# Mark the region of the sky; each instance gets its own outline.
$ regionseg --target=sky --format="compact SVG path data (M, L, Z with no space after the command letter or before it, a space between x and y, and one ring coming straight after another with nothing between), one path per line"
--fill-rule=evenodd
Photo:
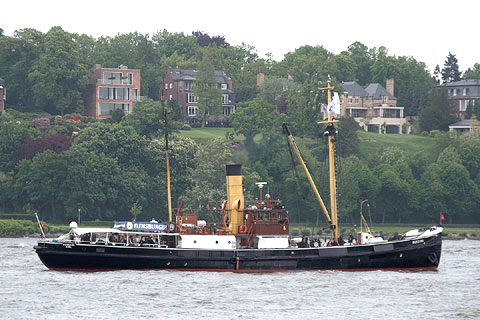
M213 36L222 34L231 45L247 44L255 47L259 55L264 57L266 53L272 53L275 60L281 61L285 54L305 45L322 46L337 55L351 44L358 40L370 48L383 46L387 48L389 55L410 56L425 63L432 73L436 64L442 67L449 51L456 55L461 71L480 63L479 20L480 0L435 0L403 0L399 1L383 0L339 0L335 1L269 0L135 0L131 1L121 0L112 1L108 0L17 0L13 1L3 1L0 7L0 26L8 36L13 36L15 29L33 28L45 33L53 26L61 26L65 31L98 37L138 31L143 34L153 34L164 29L170 32L183 32L190 35L192 31L201 31Z

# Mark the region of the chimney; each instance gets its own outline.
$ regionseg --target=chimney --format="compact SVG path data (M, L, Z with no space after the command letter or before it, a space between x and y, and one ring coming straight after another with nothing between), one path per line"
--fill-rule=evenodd
M264 84L264 77L265 77L263 73L258 73L257 76L257 86L260 86L263 82Z
M394 95L394 79L386 79L386 88L387 92L389 92L393 97Z
M227 165L226 168L227 196L227 201L226 208L227 212L230 212L230 216L229 227L233 234L238 234L239 227L244 224L244 216L243 212L244 206L243 186L241 165Z
M180 70L179 66L176 66L175 71L176 73L180 73Z

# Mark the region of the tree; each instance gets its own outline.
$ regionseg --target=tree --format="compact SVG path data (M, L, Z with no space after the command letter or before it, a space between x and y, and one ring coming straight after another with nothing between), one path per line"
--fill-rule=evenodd
M333 75L336 70L336 64L333 59L334 55L322 46L311 46L307 45L296 49L294 52L290 52L286 54L284 60L275 66L276 73L283 76L287 75L291 75L296 82L301 83L310 83L315 80L323 79L327 79L329 74Z
M144 211L158 216L158 210L164 212L161 216L162 219L167 219L167 190L165 141L163 137L159 139L154 139L150 142L145 151L145 161L143 166L149 178L149 183L146 195L148 202L144 207ZM191 187L193 182L191 177L193 168L196 166L195 157L199 147L192 139L174 135L169 138L169 156L172 197L172 204L178 203L180 198L189 198L190 196L187 191Z
M148 143L147 139L141 136L130 126L126 126L119 124L109 124L98 122L80 131L79 135L75 139L73 143L73 147L81 147L88 152L92 152L96 154L104 154L116 159L121 166L131 166L133 165L140 166L143 160L144 150Z
M29 205L37 209L41 213L42 217L51 221L61 221L62 202L63 198L59 196L62 192L62 186L66 184L67 170L67 157L63 154L58 154L50 150L37 154L32 160L23 160L17 166L17 172L15 176L15 191L17 203L22 207Z
M44 50L44 41L45 35L39 31L34 29L23 29L15 31L14 37L4 36L0 38L0 73L4 79L8 80L8 88L9 94L7 102L10 106L18 109L22 108L29 111L39 109L34 103L32 87L28 80L28 75L31 71L33 65L37 63L40 55Z
M17 121L12 121L2 120L6 118L8 113L4 112L0 119L0 171L6 172L11 170L19 158L21 153L20 149L30 140L35 138L41 134L35 129L27 126Z
M125 115L125 113L123 109L116 109L112 114L112 118L111 116L112 121L116 123L120 123L123 118Z
M465 73L464 75L466 79L480 79L480 63L475 63L473 67L468 69Z
M275 106L261 99L257 98L245 104L244 104L237 109L237 112L232 115L232 125L236 134L241 134L245 136L247 142L251 142L255 136L260 133L267 133L273 130L280 131L281 133L282 123L286 119L285 115L281 115Z
M76 217L78 208L81 208L85 220L112 220L116 218L128 218L131 204L137 200L141 203L145 202L145 196L148 177L140 167L132 164L124 166L115 158L115 154L107 154L89 150L81 145L75 145L65 153L68 159L65 181L62 185L59 198L63 200L64 208L64 219L72 219Z
M420 110L419 114L420 120L420 125L423 131L439 130L447 131L449 125L457 120L454 107L450 103L448 99L448 89L445 87L443 87L438 89L436 88L430 91L429 96L429 100L427 106Z
M174 115L169 107L164 105L162 102L154 101L150 99L145 99L135 104L134 111L122 119L122 124L127 125L131 125L140 135L150 137L157 135L163 136L163 133L165 129L164 112L167 111L169 130L178 129L180 126L179 122L173 122L172 116Z
M362 130L353 117L340 117L338 125L338 132L335 143L336 147L336 154L341 157L344 157L352 155L356 155L360 154L359 146L359 142L357 134L357 130Z
M461 76L462 72L459 71L458 61L455 55L450 52L449 52L444 63L444 66L441 72L443 82L445 83L454 81L458 81L461 80Z
M61 114L70 113L78 111L83 107L84 99L86 92L89 74L88 68L83 62L79 50L74 41L74 36L64 31L59 27L53 27L45 36L45 52L41 54L38 60L33 66L28 78L32 86L35 103L40 106L46 111L53 114Z
M388 56L385 48L381 47L378 51L376 59L371 68L372 80L379 83L385 83L387 79L395 79L395 90L394 94L398 99L397 105L403 106L406 115L417 115L420 108L424 107L427 103L427 95L424 93L433 89L434 79L423 62L417 62L414 58L401 56L402 57Z
M377 206L383 214L385 220L394 221L396 215L398 223L401 223L406 214L408 206L408 201L411 194L411 187L407 182L403 180L399 173L393 166L386 164L381 164L375 170L378 172L381 185L378 196L378 198L382 200L377 202Z
M65 151L69 149L72 143L72 137L66 135L58 134L56 135L50 135L45 137L41 137L34 140L30 140L21 148L20 152L20 156L18 160L26 159L30 160L37 154L41 153L47 150L51 150L56 153L60 153Z
M435 67L434 71L434 75L435 81L437 85L440 84L441 74L440 68L438 64Z
M192 34L193 35L197 38L198 43L200 47L207 47L212 45L216 45L218 47L227 47L230 45L226 41L224 36L215 36L211 37L208 33L204 33L200 31L193 31Z
M462 164L456 150L452 147L447 147L440 155L436 163L430 165L422 176L421 183L421 200L422 208L426 215L432 217L436 220L439 212L446 214L449 222L463 222L468 221L474 218L479 201L479 192L478 187L471 179L468 171Z
M343 53L349 56L355 62L356 68L356 72L355 77L360 85L364 86L371 82L371 73L370 69L374 61L374 50L370 49L366 46L360 42L356 42L350 45L349 44L347 51Z
M190 168L191 178L190 186L183 197L188 205L194 208L205 207L209 201L218 201L225 198L226 183L225 174L225 165L231 161L233 149L226 141L214 140L204 145L200 145L193 160L194 166Z
M213 51L209 48L203 49L203 56L199 66L196 78L194 91L196 96L198 97L198 110L203 117L202 128L206 126L207 114L211 116L217 116L222 113L221 98L221 91L217 86L214 65L212 59Z
M469 102L467 105L465 115L465 119L472 119L473 116L476 119L478 119L480 115L480 107L476 105Z

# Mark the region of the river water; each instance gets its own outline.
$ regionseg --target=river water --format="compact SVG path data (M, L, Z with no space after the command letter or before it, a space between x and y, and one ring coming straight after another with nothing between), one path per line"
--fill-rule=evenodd
M326 318L349 319L480 319L480 241L471 240L457 241L444 240L440 266L437 271L374 271L362 272L316 271L242 274L223 272L139 271L74 272L70 271L50 271L40 262L33 249L36 239L28 238L2 238L0 242L0 319L144 319L148 318L155 319L322 319Z

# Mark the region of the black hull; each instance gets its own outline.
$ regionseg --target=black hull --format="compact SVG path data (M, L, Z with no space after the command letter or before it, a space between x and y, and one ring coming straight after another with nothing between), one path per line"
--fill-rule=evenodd
M202 249L189 249L134 247L81 244L64 244L56 242L40 241L35 248L38 255L47 268L62 270L105 270L128 269L168 269L198 271L216 271L253 272L299 270L339 270L350 271L373 270L429 270L437 268L440 261L442 240L440 235L435 235L428 238L396 241L386 243L366 245L319 248L261 249L214 250Z

